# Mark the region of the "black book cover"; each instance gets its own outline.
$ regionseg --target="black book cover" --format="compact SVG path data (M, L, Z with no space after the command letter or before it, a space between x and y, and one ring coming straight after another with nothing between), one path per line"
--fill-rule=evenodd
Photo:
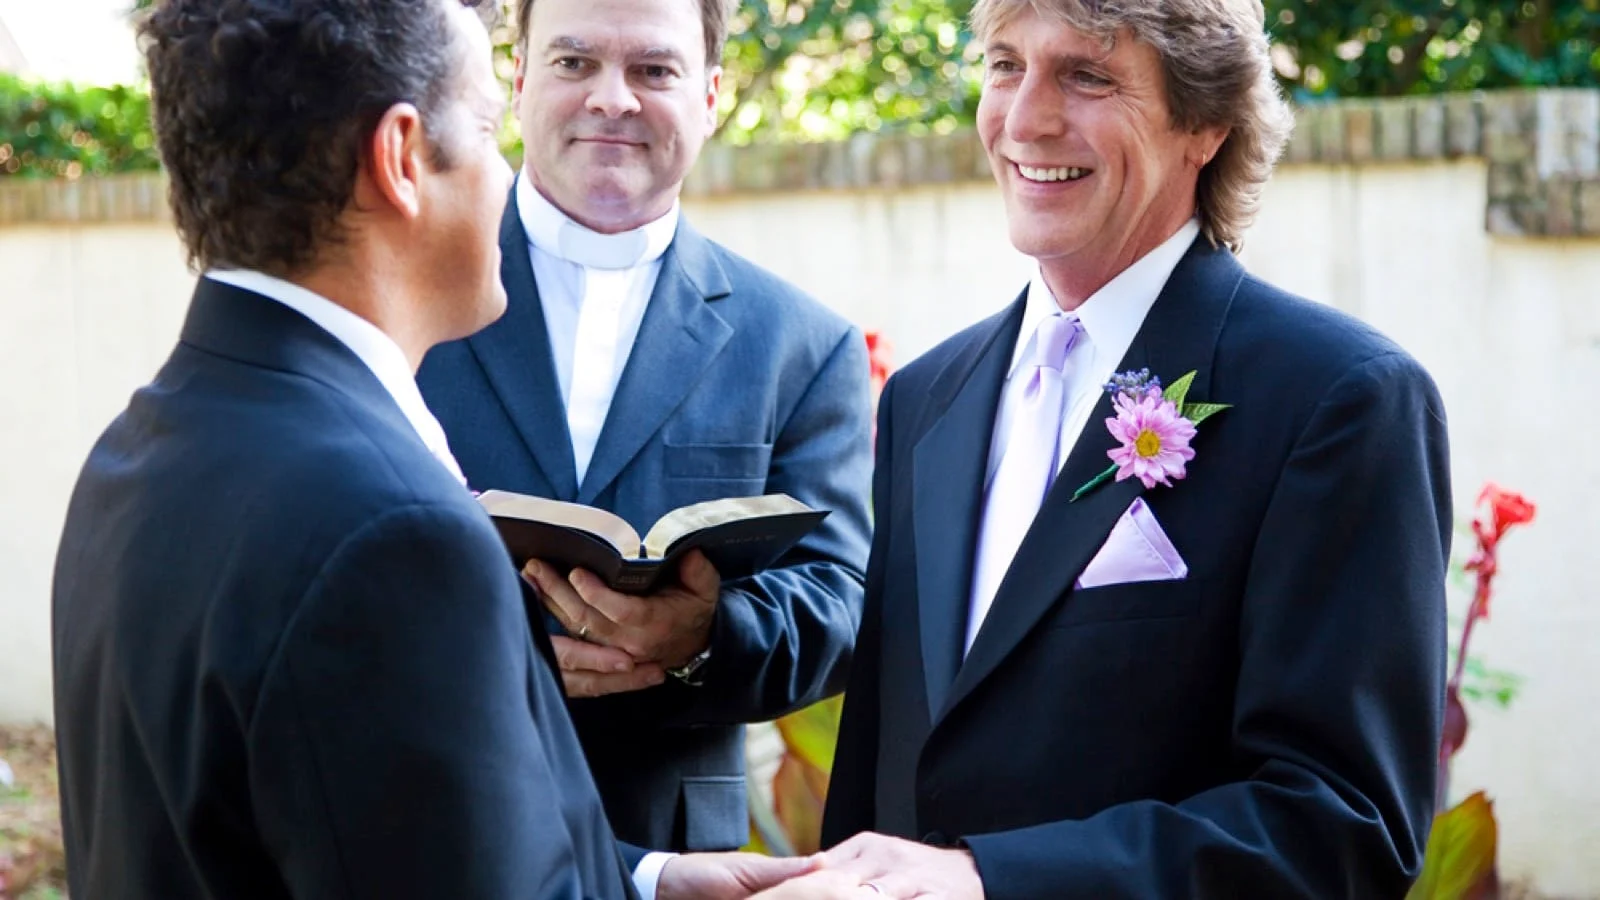
M488 503L491 517L519 570L529 559L537 558L564 573L579 567L598 575L610 588L624 594L651 594L675 582L681 558L692 549L699 548L725 580L748 576L767 568L817 526L828 514L788 499L792 511L738 516L689 530L667 544L658 556L651 557L642 543L632 546L630 555L618 551L624 539L633 540L632 530L623 525L611 540L577 524L562 524L524 515L515 515ZM701 504L737 503L738 499Z

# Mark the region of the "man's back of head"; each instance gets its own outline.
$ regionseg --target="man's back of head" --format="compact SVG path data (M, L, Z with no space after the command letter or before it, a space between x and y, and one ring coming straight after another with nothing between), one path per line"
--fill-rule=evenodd
M495 140L504 104L490 64L487 35L469 10L484 0L168 0L157 4L138 26L152 82L153 114L160 153L171 178L170 201L192 265L201 270L243 268L299 283L373 322L401 344L414 364L432 343L468 334L497 317L504 305L492 240L509 176Z

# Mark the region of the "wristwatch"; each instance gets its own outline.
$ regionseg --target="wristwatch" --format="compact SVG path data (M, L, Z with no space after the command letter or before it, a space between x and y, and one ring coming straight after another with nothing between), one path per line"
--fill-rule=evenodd
M703 684L704 678L703 668L711 655L711 648L708 646L680 666L666 669L667 674L690 686L699 686Z

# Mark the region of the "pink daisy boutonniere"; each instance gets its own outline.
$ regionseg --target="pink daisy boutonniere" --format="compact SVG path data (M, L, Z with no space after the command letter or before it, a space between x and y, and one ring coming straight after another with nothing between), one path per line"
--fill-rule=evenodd
M1186 403L1186 396L1196 374L1191 371L1163 390L1159 379L1144 369L1116 374L1105 387L1112 395L1117 416L1106 420L1107 428L1119 444L1107 453L1113 465L1074 492L1072 500L1076 500L1108 481L1138 478L1147 489L1160 485L1167 486L1186 477L1186 464L1196 456L1190 445L1200 422L1228 408L1230 404Z

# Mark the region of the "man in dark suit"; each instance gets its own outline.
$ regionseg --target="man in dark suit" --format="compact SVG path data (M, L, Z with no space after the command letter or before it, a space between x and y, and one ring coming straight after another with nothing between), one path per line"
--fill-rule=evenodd
M71 894L87 898L620 898L637 896L568 720L543 633L529 633L518 576L487 517L463 487L441 430L421 400L412 372L429 346L482 328L505 308L492 239L510 173L494 139L504 111L485 29L458 0L227 0L167 0L144 23L156 126L178 226L201 278L174 354L96 443L78 480L60 546L54 585L54 660L61 799ZM649 891L660 898L739 897L811 867L809 863L732 854L671 859ZM813 897L799 881L781 896ZM847 878L814 884L847 890Z
M1445 570L1451 524L1446 433L1440 400L1426 373L1398 347L1359 322L1253 279L1232 255L1292 122L1272 79L1257 0L1142 0L1113 6L1071 1L980 0L973 21L987 58L978 128L1005 200L1012 241L1040 265L1024 297L897 372L880 398L874 537L864 612L823 829L831 860L894 896L1073 898L1402 898L1419 870L1430 823L1444 684ZM1150 376L1173 388L1192 371L1186 403L1232 404L1226 410L1164 403Z
M525 163L506 207L499 238L509 305L503 320L467 340L439 347L427 357L418 379L474 489L496 488L601 507L621 515L641 533L675 507L717 498L783 492L830 513L820 527L765 573L725 582L702 557L691 558L674 586L653 597L632 597L609 591L586 572L560 573L535 562L525 574L540 591L583 747L619 837L644 846L682 850L726 849L744 844L748 831L742 723L773 718L841 690L857 625L868 542L870 419L866 348L861 333L796 289L702 236L679 213L678 196L685 175L713 127L729 4L721 0L521 0L515 90L525 147Z

